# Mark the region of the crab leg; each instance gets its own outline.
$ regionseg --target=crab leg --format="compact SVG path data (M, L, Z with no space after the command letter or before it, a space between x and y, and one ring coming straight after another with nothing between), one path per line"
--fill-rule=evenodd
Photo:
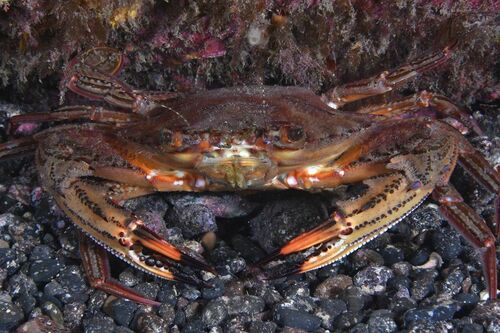
M413 118L421 116L429 116L433 118L441 119L455 128L463 134L468 134L471 129L478 135L484 135L474 118L450 100L444 96L425 91L422 91L418 93L398 101L379 105L369 106L356 111L356 113L365 113L380 116L384 119L389 118L398 119Z
M495 238L485 221L469 206L463 202L461 195L450 185L439 186L433 191L432 195L435 200L439 202L439 211L446 219L453 226L476 248L481 250L484 273L488 288L490 299L496 299L497 293L497 271L495 245Z
M409 80L424 72L441 65L449 59L451 55L451 50L458 44L454 42L441 50L431 55L415 61L391 71L385 71L380 74L367 79L361 80L337 87L327 92L323 97L329 106L337 109L348 103L369 97L386 93L400 86Z
M147 298L132 289L125 286L111 277L110 271L108 254L102 247L91 241L82 233L80 233L80 250L83 267L89 282L92 287L102 290L107 293L120 297L124 297L136 302L148 305L157 306L161 305L161 303Z
M33 153L36 148L36 142L30 137L25 137L27 138L22 138L8 141L0 144L0 160L4 160L12 157L16 157L20 155L29 153Z
M94 48L77 57L71 62L66 71L62 84L67 86L70 90L82 96L95 100L101 100L118 107L132 110L133 112L145 115L155 108L163 107L162 102L178 97L178 93L168 92L142 91L133 89L120 80L116 78L123 64L123 55L116 50L109 48Z

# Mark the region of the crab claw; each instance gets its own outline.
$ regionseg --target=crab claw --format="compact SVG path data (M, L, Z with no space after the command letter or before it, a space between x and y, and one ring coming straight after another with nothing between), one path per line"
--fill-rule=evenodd
M184 265L198 269L207 271L216 274L215 268L188 254L183 252L166 241L159 235L144 225L141 220L137 220L128 225L134 236L132 237L134 244L142 245L145 248L152 252L150 263L153 263L152 259L161 260L162 256ZM178 276L173 278L178 280ZM143 248L142 252L145 252Z

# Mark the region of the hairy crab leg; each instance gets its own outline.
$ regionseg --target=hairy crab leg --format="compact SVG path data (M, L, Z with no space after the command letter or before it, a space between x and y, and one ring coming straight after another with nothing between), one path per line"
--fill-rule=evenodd
M457 42L454 42L435 53L423 58L414 61L408 64L391 71L385 71L380 74L367 79L362 80L350 83L334 88L326 93L323 98L328 105L337 109L348 103L369 97L386 93L400 86L409 80L424 72L436 67L444 63L450 58L452 49L456 46Z
M368 106L356 111L356 113L363 113L375 115L384 117L382 119L389 118L402 119L423 116L440 119L448 123L463 134L468 134L470 130L474 131L476 135L484 135L479 126L472 116L459 107L449 99L444 96L425 91L422 91L418 93L398 101L377 105Z
M82 264L90 285L94 288L102 290L107 293L120 297L124 297L136 302L147 305L158 306L162 303L147 298L132 289L125 286L111 277L108 254L103 248L92 241L83 233L80 233L80 251L82 260Z
M490 299L497 299L497 271L495 245L495 237L485 222L471 207L464 203L460 194L450 185L436 187L432 194L433 198L439 203L439 210L449 223L455 227L476 249L480 249L482 257L484 274L489 293Z
M113 123L117 124L124 123L129 123L143 119L140 115L134 113L115 111L101 107L78 105L58 108L54 112L42 113L34 113L19 115L12 117L9 122L10 126L9 132L14 133L21 123L37 122L68 121L79 120L86 120L94 122L107 123Z
M0 144L0 160L3 160L14 157L17 157L24 154L30 154L34 152L36 148L36 142L30 137L25 137L27 138L22 138L8 141Z
M159 107L163 107L162 102L178 97L179 93L167 92L143 91L133 89L120 80L116 78L123 64L123 55L116 50L109 48L96 48L86 51L81 57L76 57L68 67L62 84L67 86L72 91L90 99L101 100L115 106L131 110L136 113L146 115L152 110Z

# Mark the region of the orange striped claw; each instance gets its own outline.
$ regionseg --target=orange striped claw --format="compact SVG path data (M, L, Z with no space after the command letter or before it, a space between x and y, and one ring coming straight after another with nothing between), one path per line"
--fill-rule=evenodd
M397 100L349 111L341 110L344 104L392 91L429 70L440 66L448 60L455 43L394 70L384 71L374 77L331 89L321 98L303 87L249 86L218 89L182 95L175 92L143 91L131 87L119 77L124 60L122 53L112 48L98 47L82 53L68 64L61 84L72 92L92 100L92 105L65 106L49 113L26 114L12 117L11 134L23 134L17 130L25 123L53 123L31 137L19 138L0 144L0 160L33 153L42 186L51 194L59 207L81 233L82 262L91 286L114 295L150 305L157 303L120 284L111 277L107 254L111 253L136 268L160 278L206 287L210 285L199 278L199 271L217 272L202 257L170 242L152 229L127 208L126 201L160 192L250 192L276 190L330 191L340 186L355 186L360 191L356 197L339 200L327 220L290 240L253 266L255 271L261 272L259 267L271 261L304 255L300 262L273 273L268 270L258 276L262 278L272 278L310 271L338 261L378 236L410 214L430 196L438 202L440 213L480 252L490 299L496 299L497 277L495 239L500 233L500 175L471 145L462 134L482 134L479 126L463 108L446 97L425 91ZM497 230L493 234L485 222L462 198L449 182L457 163L496 197L495 204Z

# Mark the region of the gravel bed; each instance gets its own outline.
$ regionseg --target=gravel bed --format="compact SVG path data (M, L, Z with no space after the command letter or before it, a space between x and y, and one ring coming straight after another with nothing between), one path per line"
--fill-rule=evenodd
M296 234L321 221L332 207L332 203L346 195L343 189L330 193L276 192L243 196L236 194L158 194L130 201L128 206L174 243L203 254L218 270L219 276L201 275L213 284L214 288L201 288L160 280L136 270L116 259L111 259L113 275L125 285L161 302L161 306L154 308L111 296L89 287L81 268L78 250L78 238L69 220L58 210L53 201L39 186L31 157L1 163L0 169L0 332L119 332L340 332L500 332L500 303L485 300L485 286L478 255L437 213L436 206L428 202L395 227L341 262L313 272L267 282L260 279L258 270L249 266L266 253ZM491 219L493 196L484 191L458 168L454 181L475 209L487 219ZM495 164L499 164L498 107L475 114L492 139L479 139L474 142ZM204 250L199 235L216 232L218 237L211 250ZM16 106L2 105L4 114L12 113Z

